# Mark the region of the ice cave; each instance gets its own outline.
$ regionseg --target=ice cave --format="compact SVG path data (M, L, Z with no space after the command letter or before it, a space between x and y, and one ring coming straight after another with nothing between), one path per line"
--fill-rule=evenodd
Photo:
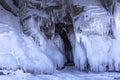
M120 0L0 0L0 80L120 80Z

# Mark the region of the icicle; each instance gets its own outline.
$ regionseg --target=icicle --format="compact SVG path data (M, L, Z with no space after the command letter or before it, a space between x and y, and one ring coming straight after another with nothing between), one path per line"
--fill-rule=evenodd
M76 41L75 45L78 45L75 47L74 58L74 62L77 67L81 69L85 70L84 66L82 65L86 64L89 64L89 67L91 71L99 72L100 71L104 71L108 70L107 67L109 67L112 63L111 59L109 55L110 55L109 50L111 49L111 45L112 45L111 39L108 34L110 30L110 17L106 12L101 6L96 6L95 8L93 7L86 7L89 9L87 9L83 12L82 12L77 15L77 19L75 20L76 17L72 18L74 19L74 28ZM78 51L77 48L78 46L81 46ZM113 70L113 67L111 67L111 70ZM99 12L99 13L97 12L98 10ZM83 63L81 62L82 60L83 62ZM100 10L101 9L103 10ZM82 57L84 58L81 58Z

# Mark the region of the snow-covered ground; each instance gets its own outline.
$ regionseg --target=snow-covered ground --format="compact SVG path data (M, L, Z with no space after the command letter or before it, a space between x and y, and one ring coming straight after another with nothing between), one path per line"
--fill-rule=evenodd
M58 71L56 70L54 74L51 75L51 74L33 75L28 73L24 73L21 71L20 70L13 73L11 73L8 75L2 75L0 76L0 80L120 80L120 73L114 72L107 72L97 73L85 72L81 72L75 68L73 67L66 67L65 69Z

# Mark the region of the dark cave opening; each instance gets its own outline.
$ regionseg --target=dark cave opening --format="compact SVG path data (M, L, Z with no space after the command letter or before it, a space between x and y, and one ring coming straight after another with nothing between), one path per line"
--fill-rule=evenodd
M20 0L13 0L14 5L17 7L18 7L19 1Z
M55 29L56 27L55 32L58 33L60 35L64 43L65 53L65 57L67 58L67 62L66 65L73 65L73 58L72 51L72 47L67 35L68 33L68 28L67 27L69 26L63 23L59 23L55 25Z

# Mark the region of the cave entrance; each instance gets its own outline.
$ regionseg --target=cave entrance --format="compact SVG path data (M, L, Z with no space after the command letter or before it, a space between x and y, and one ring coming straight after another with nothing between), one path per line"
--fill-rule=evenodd
M67 34L68 34L68 30L70 30L66 27L71 27L63 23L57 23L59 24L55 24L55 29L56 27L55 32L58 33L60 35L64 43L65 52L65 56L67 60L66 66L67 65L71 65L72 67L73 63L73 60L72 47Z

